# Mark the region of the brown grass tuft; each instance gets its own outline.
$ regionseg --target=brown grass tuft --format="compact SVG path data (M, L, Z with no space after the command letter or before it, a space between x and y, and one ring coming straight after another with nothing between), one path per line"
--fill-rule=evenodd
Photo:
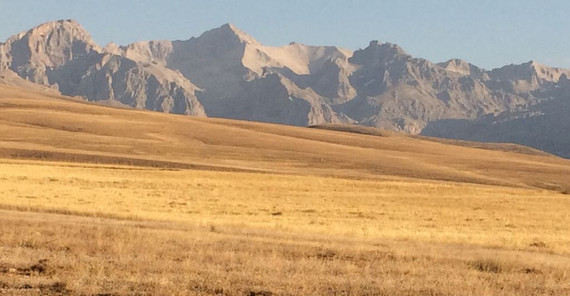
M504 269L503 264L495 260L491 259L479 259L472 262L471 263L472 266L477 270L481 272L499 273L503 272Z
M534 241L528 245L531 247L538 248L548 248L548 245L545 243L541 241Z

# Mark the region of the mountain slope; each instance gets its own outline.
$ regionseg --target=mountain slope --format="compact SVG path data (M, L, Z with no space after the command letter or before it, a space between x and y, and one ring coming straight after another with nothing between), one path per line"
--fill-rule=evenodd
M514 95L506 100L501 91L493 91L486 87L485 83L465 72L461 73L454 69L444 68L426 60L413 58L397 45L387 43L371 42L368 48L356 52L350 60L351 63L358 65L359 69L352 75L351 80L358 93L357 97L338 109L365 125L377 126L395 130L400 130L415 134L421 132L427 122L433 121L441 118L457 118L472 119L488 113L515 109L519 106L532 103L532 98L525 98Z
M215 170L240 170L264 172L305 174L357 178L402 178L429 179L505 186L532 187L561 190L570 182L570 161L546 155L533 155L508 152L500 146L481 149L411 137L399 133L382 136L375 136L306 128L219 119L203 119L194 117L167 115L159 113L111 108L84 103L64 97L48 96L12 87L0 86L0 156L10 158L56 160Z
M2 63L9 69L24 79L57 89L64 94L72 96L82 96L93 101L113 102L137 108L199 116L205 116L202 105L198 102L195 93L198 89L175 71L150 64L141 64L120 55L114 55L112 46L102 49L92 40L88 32L73 20L61 20L61 21L46 23L32 29L9 38L7 42L0 46L0 51L3 55ZM6 79L4 82L10 84Z
M561 77L552 90L535 92L536 96L545 99L541 103L531 106L526 110L515 112L506 112L493 116L487 116L474 121L454 120L443 120L430 123L422 133L423 135L466 140L489 142L506 142L522 144L552 153L570 159L570 138L567 132L570 128L570 118L568 114L570 107L570 83L563 73Z
M123 56L106 53L101 54L97 53L92 55L87 63L80 61L71 62L51 73L49 77L54 81L59 81L61 92L69 95L86 97L93 101L108 100L116 101L135 108L198 116L205 116L204 109L195 96L199 89L187 80L178 72L146 63L138 63Z
M352 122L333 111L319 91L328 91L328 87L323 85L324 79L314 82L322 86L315 91L309 87L313 79L311 74L322 70L327 64L339 60L347 60L350 52L333 47L314 47L294 43L281 48L264 46L231 24L227 24L203 34L199 37L183 41L161 41L139 42L122 48L124 55L141 62L155 63L181 72L186 78L205 90L200 96L200 100L204 105L208 116L242 119L298 125L316 124L326 122Z
M80 59L93 51L98 52L99 48L91 38L90 34L86 31L76 22L72 20L62 20L60 21L47 23L34 28L26 32L23 32L8 39L5 44L1 45L0 54L2 52L4 68L8 68L18 74L23 78L40 84L49 85L50 83L47 78L47 74L50 70L59 68L70 61Z
M461 60L453 60L438 64L412 57L396 45L374 41L366 48L353 53L334 47L316 47L293 43L283 47L266 47L231 24L227 24L219 28L206 32L202 36L185 41L163 41L141 42L123 48L126 55L143 61L152 62L179 70L187 78L205 90L199 97L209 116L303 125L340 122L374 126L417 134L430 122L444 118L463 119L475 119L487 114L521 110L540 101L530 93L537 88L524 85L548 86L566 71L532 63L530 72L540 74L523 76L517 73L530 66L507 67L489 72ZM276 79L264 79L274 73L281 74L283 83L275 83ZM296 98L306 102L285 104L283 98ZM271 106L290 111L276 112ZM305 89L302 95L292 89Z

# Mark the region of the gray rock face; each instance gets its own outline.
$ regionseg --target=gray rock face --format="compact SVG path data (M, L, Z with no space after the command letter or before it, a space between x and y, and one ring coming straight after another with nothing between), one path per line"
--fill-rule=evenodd
M91 52L99 50L98 46L92 40L88 32L83 29L77 22L70 20L62 20L41 25L26 32L21 33L8 39L5 44L1 45L0 53L2 57L2 61L3 67L8 68L17 73L23 78L37 83L46 85L49 84L46 73L48 70L58 68L73 60L80 59Z
M437 65L447 70L448 71L455 72L464 76L470 76L475 79L486 81L490 79L488 74L485 70L478 67L465 61L458 59L452 59L442 63L438 63Z
M114 54L112 46L102 49L92 40L89 34L77 22L70 20L63 20L44 24L9 38L6 43L0 45L0 51L2 68L11 70L26 80L55 88L65 95L81 96L93 101L103 101L110 100L137 108L199 116L205 116L203 107L198 101L195 94L198 89L178 72L150 63L140 63L123 56L118 48Z
M140 62L154 63L180 72L187 79L203 90L198 96L209 116L261 121L297 125L308 125L329 122L354 122L345 116L338 115L328 103L328 99L323 93L331 94L331 100L350 94L351 88L348 79L347 53L334 47L312 47L294 43L282 48L266 47L232 25L227 24L219 28L206 32L202 36L184 41L139 42L122 48L124 55ZM332 72L326 71L325 67L333 67ZM344 62L346 67L339 66Z
M490 90L485 83L487 76L478 67L456 61L452 68L449 61L442 65L436 65L426 60L413 58L396 45L374 41L365 49L357 51L349 61L357 66L357 70L351 75L351 82L359 95L336 109L362 124L403 131L414 134L420 133L427 123L442 118L452 118L473 119L485 114L516 109L531 102L532 98L524 98L514 94L508 97L500 90Z
M504 112L497 115L492 114L473 120L446 119L432 122L422 131L422 135L485 142L507 142L521 144L552 153L561 157L570 158L570 138L567 133L570 128L570 118L569 114L570 108L570 87L566 75L562 74L560 79L552 88L535 91L534 95L544 100L521 111L509 112Z
M197 87L192 84L179 73L175 71L163 68L153 64L139 63L125 57L108 53L94 53L85 59L71 62L48 74L50 81L58 81L62 92L70 95L86 97L93 101L113 100L125 105L140 109L152 110L170 113L184 114L198 116L206 116L203 107L196 98Z
M10 64L9 57L7 50L7 46L3 43L0 42L0 70L4 70L8 69Z
M482 127L474 134L472 125L498 127L510 121L509 129L522 124L520 118L539 118L531 114L544 114L548 118L562 115L553 105L565 109L564 98L568 97L570 70L553 68L532 61L521 65L511 65L488 71L462 60L454 59L438 64L411 56L397 45L373 41L365 48L353 52L332 46L311 46L295 43L280 47L265 46L231 24L227 24L196 37L181 41L148 41L119 46L112 43L101 49L77 22L67 20L44 24L10 38L0 45L0 70L13 72L23 79L56 89L67 95L82 96L92 101L110 101L136 108L198 116L211 116L298 125L309 125L327 123L347 123L379 127L416 134L422 133L450 137L469 138L461 135L468 133L475 139L522 142L518 138L487 134ZM549 119L538 127L555 123ZM3 81L15 81L12 77Z

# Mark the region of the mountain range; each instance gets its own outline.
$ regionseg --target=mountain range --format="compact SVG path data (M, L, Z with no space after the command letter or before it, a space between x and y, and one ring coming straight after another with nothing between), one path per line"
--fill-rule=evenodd
M13 36L0 45L0 83L19 85L81 98L107 105L205 117L218 117L304 126L326 124L355 124L424 135L483 141L510 142L531 146L565 157L570 157L570 137L566 136L570 123L567 113L570 108L570 70L551 67L534 62L486 70L456 58L439 64L413 57L396 44L373 41L365 48L353 51L333 46L311 46L295 43L280 47L265 46L229 23L184 41L144 41L122 46L111 43L101 48L80 24L72 20L61 20L44 24Z

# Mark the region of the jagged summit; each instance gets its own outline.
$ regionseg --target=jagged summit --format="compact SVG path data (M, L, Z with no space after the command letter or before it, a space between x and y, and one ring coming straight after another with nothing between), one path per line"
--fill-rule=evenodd
M199 38L225 39L236 39L243 43L252 44L259 44L253 37L246 33L241 30L234 25L230 23L226 23L218 28L210 30L202 34Z
M388 49L396 53L404 55L408 55L408 54L403 48L396 44L388 42L382 42L378 40L372 40L369 44L369 46L365 49L363 50L374 49L379 49L386 50Z
M29 30L24 31L9 38L6 43L10 43L16 40L24 38L27 36L31 38L47 38L53 34L67 32L72 36L82 40L88 41L94 45L96 44L92 39L90 33L82 27L80 23L74 20L70 19L60 20L48 22L39 25Z
M94 51L98 53L101 49L93 40L88 32L77 22L73 20L60 20L42 24L29 30L10 37L0 48L2 55L2 63L6 65L5 67L17 73L23 78L30 80L34 82L46 85L50 84L46 76L46 71L50 69L56 69L73 60L76 60Z
M378 62L382 63L392 59L396 59L398 60L411 58L411 56L404 50L399 45L391 43L383 43L377 40L374 40L370 42L368 47L355 51L353 55L350 60L353 63L358 64L365 63L372 60Z
M455 58L441 63L438 63L437 65L448 70L456 72L467 75L470 73L471 64L464 60Z
M104 52L112 54L121 54L121 48L114 42L109 42L103 49Z
M466 76L471 76L478 79L485 81L489 79L488 75L485 70L474 65L464 60L455 58L438 64L437 65L445 69L445 70Z
M506 81L511 80L515 81L522 80L530 82L533 86L535 88L541 85L545 82L557 82L562 74L570 75L570 69L563 69L547 66L532 60L522 64L512 64L490 71L490 77L497 80Z

